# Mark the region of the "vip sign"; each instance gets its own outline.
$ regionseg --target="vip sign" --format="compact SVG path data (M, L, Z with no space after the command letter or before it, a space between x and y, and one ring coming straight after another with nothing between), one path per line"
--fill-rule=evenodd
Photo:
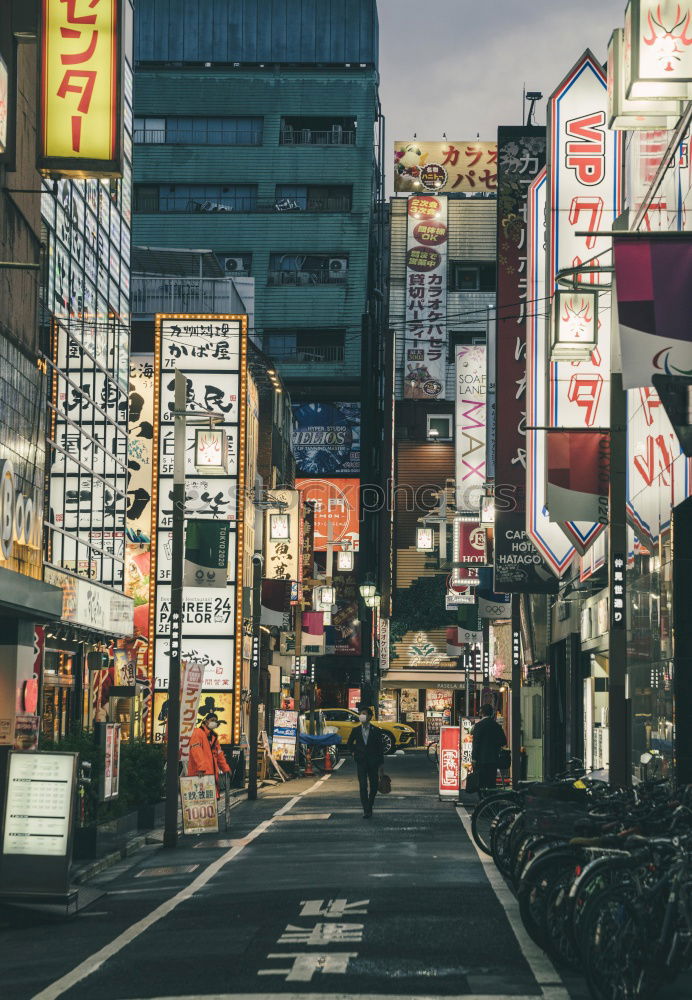
M629 0L625 16L624 42L626 85L627 97L654 101L676 99L686 100L689 96L689 85L692 81L692 3L678 0Z
M549 101L548 192L549 243L547 289L549 295L555 290L558 271L580 266L589 260L588 269L610 264L611 238L598 235L603 229L610 230L621 208L620 165L620 134L606 130L607 86L604 72L595 57L587 50L553 93ZM564 361L552 363L549 369L548 425L562 429L607 426L609 415L611 293L604 291L599 296L599 315L598 342L589 359L576 363ZM563 523L563 529L576 549L583 555L603 528L603 524L569 522ZM586 267L580 279L597 287L604 282L604 276L595 272L589 276Z
M456 471L457 505L458 510L475 511L479 509L486 477L486 434L487 378L486 349L485 345L463 345L456 349L456 388L455 411L456 433Z
M407 201L407 234L404 399L445 399L446 354L447 350L447 266L448 244L447 198L413 194Z
M122 11L124 4L118 0L42 0L40 102L41 116L39 134L38 168L44 173L69 177L122 177Z
M556 576L561 576L575 557L575 549L558 524L549 520L546 503L547 434L544 429L547 424L547 382L545 376L549 363L548 329L544 310L534 309L528 323L526 361L527 391L526 484L526 532L535 547ZM529 188L528 205L528 237L527 268L528 298L533 301L545 301L546 275L546 221L545 216L547 185L547 177L545 169L538 175Z
M661 530L669 523L671 507L681 504L690 492L688 466L668 417L655 389L649 386L627 391L628 426L627 433L628 465L627 486L627 520L644 546L650 551L654 550Z

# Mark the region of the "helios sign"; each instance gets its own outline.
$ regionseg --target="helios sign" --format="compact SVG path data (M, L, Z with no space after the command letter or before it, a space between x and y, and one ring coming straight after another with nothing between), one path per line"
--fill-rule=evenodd
M122 74L122 0L42 0L40 102L41 117L39 130L38 167L42 172L69 177L117 177L122 175L122 113L121 96Z

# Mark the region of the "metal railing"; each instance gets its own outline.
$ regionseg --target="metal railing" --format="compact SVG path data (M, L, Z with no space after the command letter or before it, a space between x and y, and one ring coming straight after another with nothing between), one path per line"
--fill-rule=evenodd
M290 271L270 270L268 274L268 286L285 286L300 287L322 285L347 284L347 271L331 272L325 268L318 270L294 270Z
M355 145L356 137L356 132L339 128L323 130L285 128L280 131L280 144L285 145Z
M316 345L307 347L281 348L274 350L265 346L266 353L278 362L285 364L329 364L340 363L344 361L344 345L338 345L323 346Z
M250 130L240 132L236 131L234 135L230 135L222 130L200 129L188 130L169 126L165 129L135 129L133 133L133 140L135 144L177 144L200 145L248 145L257 146L262 144L262 132Z
M131 286L131 313L136 314L152 315L158 313L201 313L206 314L225 313L230 314L244 311L244 307L234 286L231 278L169 278L133 275Z
M279 198L267 203L258 202L253 196L219 196L207 199L148 194L141 194L135 191L134 212L162 214L181 213L227 214L234 212L259 213L290 212L325 213L338 212L351 212L351 196L324 198Z

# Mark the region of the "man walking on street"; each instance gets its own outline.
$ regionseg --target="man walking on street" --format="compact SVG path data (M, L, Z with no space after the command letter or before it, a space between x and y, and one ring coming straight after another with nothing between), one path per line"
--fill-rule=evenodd
M373 710L361 706L359 713L360 725L353 729L348 739L347 748L352 749L357 768L361 802L363 807L365 820L372 817L373 806L378 788L379 777L384 767L384 755L381 729L371 725Z
M494 719L494 711L491 705L483 704L480 710L482 718L474 727L473 732L472 757L473 769L478 778L478 785L479 797L483 795L484 791L495 790L500 751L506 744L506 738L503 729Z

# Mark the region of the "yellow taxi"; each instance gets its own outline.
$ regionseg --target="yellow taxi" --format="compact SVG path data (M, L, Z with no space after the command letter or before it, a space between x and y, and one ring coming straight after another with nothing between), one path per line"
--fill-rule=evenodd
M393 753L398 749L411 748L416 746L416 733L411 727L404 724L385 722L373 718L372 723L383 732L384 753L389 754ZM346 744L353 729L360 724L358 713L347 708L322 708L321 711L326 725L335 728L341 737L343 748Z

